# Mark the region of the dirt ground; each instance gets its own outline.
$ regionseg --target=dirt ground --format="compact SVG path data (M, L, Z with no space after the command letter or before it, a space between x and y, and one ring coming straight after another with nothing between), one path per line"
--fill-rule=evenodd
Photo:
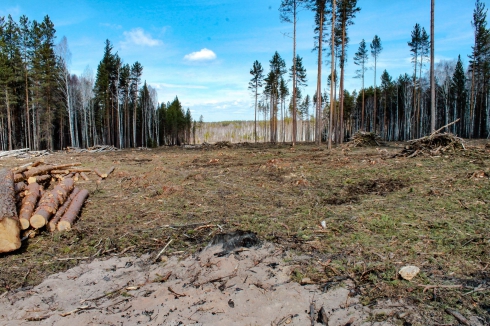
M390 158L405 145L392 143L380 148L357 148L339 147L330 151L308 144L296 146L244 144L203 149L161 148L149 150L127 150L94 154L75 154L57 153L44 159L50 163L81 162L83 167L106 169L116 165L115 173L98 185L94 180L77 182L90 191L90 197L72 231L65 233L42 232L34 238L26 240L19 251L1 256L0 289L0 324L17 325L22 321L29 324L63 325L75 323L117 325L183 325L199 323L206 325L311 325L310 305L316 314L323 305L331 325L455 325L462 321L449 312L457 311L471 325L490 324L489 275L489 256L490 151L485 140L467 144L468 151L415 158ZM215 235L236 230L254 231L263 242L262 246L220 257L215 256L216 247L203 250ZM397 272L405 265L417 265L421 271L411 282L401 279ZM10 168L24 164L26 160L0 159L0 167ZM163 260L155 262L155 257L164 247Z

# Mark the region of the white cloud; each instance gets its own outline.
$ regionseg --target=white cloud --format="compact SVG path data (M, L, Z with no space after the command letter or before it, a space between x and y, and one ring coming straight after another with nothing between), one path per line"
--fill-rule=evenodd
M206 48L204 48L199 51L195 52L193 52L184 56L184 59L190 61L209 61L213 60L217 58L216 54L213 51Z
M154 39L153 40L152 36L147 33L141 28L135 28L128 32L122 32L125 37L125 41L122 42L122 45L126 46L131 44L138 45L153 47L156 46L163 44L162 40Z

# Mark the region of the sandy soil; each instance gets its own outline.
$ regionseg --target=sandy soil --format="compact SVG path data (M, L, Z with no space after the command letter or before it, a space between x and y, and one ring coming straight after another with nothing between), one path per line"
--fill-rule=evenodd
M267 243L257 248L237 249L225 256L217 255L223 250L221 245L210 246L197 255L184 258L175 256L155 263L150 256L115 258L84 263L63 273L54 274L34 288L11 293L0 300L0 324L6 325L131 325L323 325L318 322L318 312L323 306L328 317L328 325L403 325L405 319L413 317L414 311L401 302L384 304L384 308L371 309L360 304L358 298L352 290L353 286L348 280L324 292L316 285L302 285L291 281L290 273L295 264L300 263L305 257L295 256ZM314 306L315 322L311 323L310 310ZM378 316L385 316L384 321L376 322Z

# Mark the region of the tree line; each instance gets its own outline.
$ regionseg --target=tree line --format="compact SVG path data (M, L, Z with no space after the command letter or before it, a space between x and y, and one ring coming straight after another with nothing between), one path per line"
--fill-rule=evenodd
M269 140L273 142L284 139L283 135L277 136L277 124L292 119L292 142L296 141L298 123L314 124L314 139L317 144L322 141L341 143L359 130L379 133L384 139L394 141L411 139L425 136L437 128L459 119L458 123L446 129L465 138L485 138L489 136L490 126L489 98L490 56L490 31L487 27L487 10L481 0L476 0L472 23L475 39L468 66L464 67L461 57L456 60L444 60L434 64L432 49L434 2L431 7L431 33L427 33L425 28L416 23L407 42L407 50L411 54L413 69L410 74L406 73L394 79L386 69L378 75L377 65L383 50L381 38L375 34L369 45L363 38L352 60L357 67L355 78L360 79L360 91L349 92L344 86L345 81L344 68L347 62L346 49L349 43L348 31L360 9L355 0L282 0L280 7L280 21L293 24L293 58L289 78L284 78L286 72L284 59L276 52L269 62L269 72L265 72L261 63L256 60L250 71L252 77L249 83L255 102L255 117L262 112L269 117ZM318 55L316 78L317 89L313 96L302 96L302 90L308 81L302 59L296 52L296 25L298 12L305 9L313 11L315 36L313 42L313 49ZM373 86L365 88L365 73L371 66L374 70ZM322 89L322 69L325 62L330 68L326 89ZM430 74L425 68L431 63ZM292 80L291 91L287 85ZM253 133L257 135L257 126Z
M9 16L0 18L0 150L20 148L59 150L68 146L79 147L87 147L99 144L113 145L122 148L142 146L146 147L190 142L193 122L189 109L185 111L177 97L172 102L158 103L156 90L142 80L143 66L138 61L132 64L124 63L109 40L105 42L104 53L95 73L87 67L80 76L71 73L69 68L71 56L66 36L56 43L56 31L53 23L47 15L41 22L22 16L17 23Z

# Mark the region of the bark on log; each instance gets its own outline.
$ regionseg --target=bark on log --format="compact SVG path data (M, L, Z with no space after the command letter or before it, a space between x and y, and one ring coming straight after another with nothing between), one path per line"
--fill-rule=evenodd
M55 215L49 222L47 227L50 232L52 232L56 230L57 226L58 223L73 200L81 190L80 189L80 188L75 187L70 195L64 203L58 210Z
M20 237L20 227L16 209L14 181L14 174L9 170L4 169L0 171L0 253L10 252L20 248L21 244Z
M17 182L16 184L15 182L14 188L16 193L19 193L25 190L26 188L26 184L23 182Z
M67 231L71 230L71 228L85 201L89 194L87 190L83 188L73 200L66 212L59 222L57 227L59 231Z
M16 174L15 176L15 180L16 182L21 181L30 177L39 175L48 174L50 171L63 169L75 166L81 165L81 163L69 163L71 164L55 165L45 165L32 168L23 173Z
M49 220L56 212L59 206L62 205L74 187L74 181L70 178L65 179L52 190L47 192L42 196L40 201L38 207L33 215L30 219L30 225L35 229L41 228L47 224Z
M41 192L39 184L35 183L31 183L27 188L26 192L20 211L19 216L20 226L21 230L27 230L30 224L29 219L30 219L39 199L41 196Z
M21 228L21 230L25 230L29 228L30 224L30 219L36 207L36 205L40 197L40 188L39 184L35 183L31 183L27 188L24 199L23 198L22 204L19 215L19 219Z
M83 172L80 172L80 176L86 181L90 181L90 180L87 175Z

